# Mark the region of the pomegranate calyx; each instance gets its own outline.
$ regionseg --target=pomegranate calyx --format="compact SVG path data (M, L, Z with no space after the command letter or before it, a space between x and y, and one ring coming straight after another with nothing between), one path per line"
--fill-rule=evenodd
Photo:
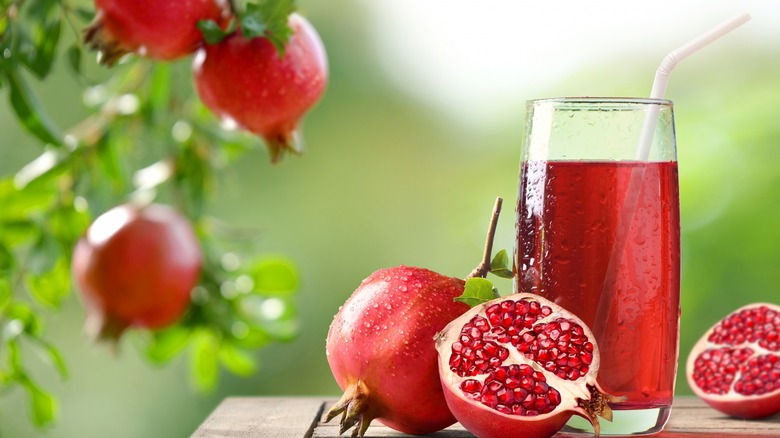
M363 437L371 422L376 417L370 412L369 397L369 390L363 381L357 380L356 382L348 385L339 401L331 407L326 416L326 423L341 414L339 434L343 433L354 426L352 437Z
M90 339L94 342L107 342L116 345L124 332L129 328L129 324L118 319L104 316L97 312L89 312L85 325L85 331Z
M84 31L84 42L90 50L98 51L99 55L98 62L103 65L110 67L114 65L123 57L130 52L119 43L105 28L100 13L98 13L94 20Z
M599 417L611 422L613 418L612 410L608 403L621 402L626 400L626 396L617 397L603 392L598 386L588 384L587 387L590 393L590 397L586 399L578 398L577 401L578 407L583 411L578 413L590 422L594 429L594 436L598 438L600 434L600 428Z
M304 147L303 138L298 127L293 130L288 132L282 132L270 137L265 137L267 147L271 162L273 164L279 163L287 152L297 155L302 155Z

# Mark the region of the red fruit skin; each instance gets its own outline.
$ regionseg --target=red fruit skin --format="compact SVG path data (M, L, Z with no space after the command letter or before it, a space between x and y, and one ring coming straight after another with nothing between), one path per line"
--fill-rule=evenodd
M280 58L276 48L268 39L261 37L248 40L238 31L217 44L204 47L196 54L193 68L196 89L203 103L218 116L234 122L239 126L264 138L268 144L273 161L277 161L285 150L300 153L301 148L296 137L300 119L319 99L323 93L328 79L327 60L323 44L314 28L308 21L298 14L291 14L288 21L293 33L286 47L284 57Z
M93 335L109 337L118 335L129 326L157 329L170 325L182 316L189 304L191 293L200 276L202 257L198 241L188 221L167 205L152 204L141 208L127 204L113 208L96 219L76 246L73 258L73 272L80 293L88 308L88 326L95 325Z
M768 417L780 412L780 393L774 393L745 400L716 400L709 398L702 398L710 406L719 411L731 416L746 419L758 419Z
M551 416L541 416L535 417L536 421L529 421L519 424L517 418L502 413L472 401L467 401L463 395L456 392L442 379L442 384L446 400L451 411L463 427L473 434L480 438L549 438L559 431L572 416L572 411L560 412Z
M742 310L764 306L780 314L780 306L769 303L755 303L741 307L725 317L706 332L693 348L686 363L686 376L690 387L694 393L709 405L715 409L730 416L747 419L756 419L770 416L780 412L780 379L776 384L776 389L772 392L757 396L747 396L731 393L724 395L710 394L701 389L696 383L693 376L694 363L696 359L704 350L724 346L723 344L713 344L707 340L719 324L730 316L738 313ZM780 356L780 350L770 350L766 352Z
M230 12L224 0L95 0L96 20L92 26L102 27L99 31L99 37L103 46L116 45L124 52L135 52L143 56L158 60L173 60L191 54L201 44L203 37L197 26L198 20L211 20L225 25Z
M375 272L365 279L336 315L330 327L326 348L329 365L337 382L342 389L359 379L368 386L373 416L388 427L407 434L428 434L444 428L456 422L447 406L438 375L438 355L435 349L433 338L448 322L468 310L469 306L452 300L463 293L465 281L441 275L426 269L400 266Z

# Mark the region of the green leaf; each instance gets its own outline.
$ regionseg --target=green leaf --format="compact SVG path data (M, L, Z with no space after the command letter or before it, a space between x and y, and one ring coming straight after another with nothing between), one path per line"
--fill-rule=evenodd
M170 114L171 84L171 69L169 64L163 63L156 63L153 68L150 79L149 86L149 92L146 109L151 120L159 123L161 121Z
M218 357L219 349L218 342L214 335L207 331L201 331L197 335L193 344L192 352L190 358L190 366L191 378L195 387L202 392L210 392L215 388L219 376Z
M34 337L40 337L43 329L41 321L35 312L26 304L15 301L8 306L6 313L6 318L8 321L17 320L21 323L23 332Z
M54 308L59 308L63 299L69 295L70 289L70 273L69 266L64 257L59 259L50 271L37 275L33 275L29 274L25 276L26 285L32 296L38 303Z
M40 338L35 337L33 340L39 354L43 356L43 358L56 368L61 377L64 379L68 377L68 371L66 363L62 355L56 347Z
M490 272L495 275L502 278L513 278L513 273L509 262L509 258L506 250L501 250L494 256L491 262L490 267Z
M61 242L67 247L73 246L78 239L83 235L90 222L90 217L86 212L78 211L71 205L67 205L56 209L49 214L49 228L52 236Z
M60 19L56 19L48 22L42 22L36 23L32 26L33 34L31 39L23 32L18 32L17 37L24 35L19 47L20 58L22 62L34 75L40 79L46 78L50 72L55 58L61 27Z
M50 394L42 389L31 380L25 376L20 382L27 391L30 398L30 407L32 412L33 422L37 427L43 427L48 425L54 421L58 409L56 399Z
M81 64L82 52L80 47L78 44L74 44L69 47L67 51L67 55L68 63L71 69L76 73L81 74Z
M2 315L11 302L13 297L13 291L10 279L6 276L0 276L0 315Z
M15 175L13 180L15 185L20 191L27 189L29 185L42 184L50 182L67 170L71 160L74 158L74 154L65 152L61 149L53 149L47 148L43 153L20 169ZM53 191L51 186L47 186L43 190L49 193Z
M229 371L238 376L247 377L253 375L257 370L257 364L252 356L246 352L235 348L235 346L224 343L220 349L219 356L220 361Z
M244 348L253 349L258 349L272 342L273 339L266 331L259 327L249 327L246 334L240 337L235 337L232 341L237 345Z
M242 34L245 38L249 39L257 37L266 37L276 48L280 57L284 56L285 48L287 43L293 32L288 23L288 16L296 10L295 0L260 0L256 2L248 3L245 12L240 16Z
M0 280L6 279L9 274L15 263L15 259L12 252L7 248L7 246L0 242Z
M477 277L468 279L467 278L464 291L461 296L454 299L456 301L462 302L472 307L499 297L498 291L494 288L493 283L486 279Z
M60 256L61 251L58 242L50 235L44 232L40 235L38 240L34 246L30 249L30 253L27 260L27 268L33 276L37 276L50 271L54 268Z
M174 326L167 329L155 332L152 341L146 351L147 358L154 363L161 364L168 362L181 352L187 345L190 339L191 330L181 326Z
M23 190L19 190L12 179L0 180L0 210L0 220L29 222L29 218L35 214L45 211L54 201L56 197L56 192L51 188L44 185L27 186Z
M77 7L73 9L73 10L78 17L85 22L89 22L93 20L95 16L95 10L84 7Z
M5 70L8 85L10 90L9 99L12 107L19 121L26 130L43 142L58 146L62 145L62 134L53 122L49 119L48 115L22 76L15 68Z
M294 294L298 287L298 275L295 267L290 261L280 258L267 258L254 263L250 268L249 272L254 284L254 288L253 292L259 295L266 296L288 297Z
M284 298L275 297L263 298L256 295L249 295L241 298L238 304L238 310L249 324L252 327L256 327L263 330L267 335L278 341L292 341L297 335L299 330L299 326L297 318L297 311L293 303L288 297Z
M6 344L7 350L7 360L9 369L11 370L13 374L23 374L24 370L23 365L21 351L21 347L18 340L15 336L11 337L7 336L8 328L8 324L6 324L4 332L4 339L8 340ZM9 323L13 323L13 319L12 321Z
M220 43L223 39L229 35L229 32L224 31L214 20L199 20L197 23L197 27L201 32L206 43L210 45L216 44Z

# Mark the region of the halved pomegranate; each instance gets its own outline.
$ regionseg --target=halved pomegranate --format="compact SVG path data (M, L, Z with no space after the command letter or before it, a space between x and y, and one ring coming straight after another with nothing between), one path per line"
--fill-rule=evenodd
M693 348L687 362L686 372L689 384L694 393L715 409L732 416L744 418L761 418L780 412L780 306L766 303L757 303L742 307L728 315L708 330Z
M499 298L477 306L453 321L435 337L439 358L439 372L448 406L460 423L469 431L482 438L518 436L537 438L553 436L575 413L587 419L593 424L597 437L599 433L598 415L610 421L613 413L607 403L620 400L604 393L596 382L599 365L599 352L592 333L580 319L561 307L537 295L522 293Z

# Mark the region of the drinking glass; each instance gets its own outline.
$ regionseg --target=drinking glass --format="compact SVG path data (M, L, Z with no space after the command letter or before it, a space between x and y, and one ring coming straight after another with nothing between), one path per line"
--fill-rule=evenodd
M576 314L592 329L600 350L601 360L598 381L605 391L616 396L626 396L625 401L613 404L614 422L601 422L602 434L641 434L661 431L670 415L678 358L680 299L680 256L678 175L673 107L669 100L631 98L555 98L528 101L526 136L522 152L517 210L514 290L542 295ZM643 127L654 128L648 157L638 157ZM592 431L587 422L578 418L567 424L567 431Z

